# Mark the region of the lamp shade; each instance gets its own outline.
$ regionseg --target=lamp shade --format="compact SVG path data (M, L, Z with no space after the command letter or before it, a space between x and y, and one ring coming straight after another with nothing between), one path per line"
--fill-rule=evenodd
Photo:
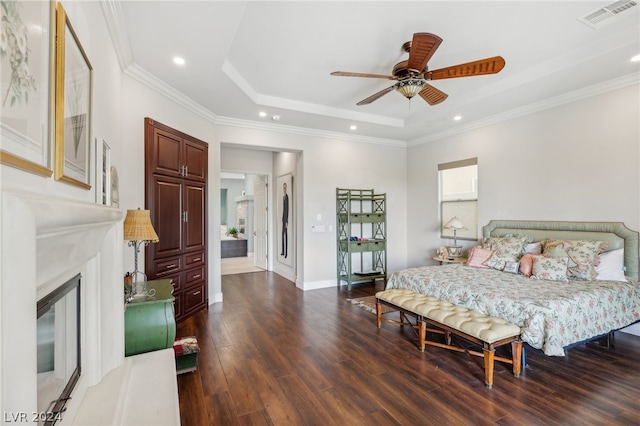
M455 216L447 222L444 226L445 229L464 230L468 229L464 226L464 225L460 220L460 219Z
M426 80L422 79L412 78L408 78L410 79L403 80L396 83L396 90L400 92L404 96L409 99L410 99L422 90L426 84Z
M124 222L124 240L135 241L143 241L158 242L159 238L150 221L150 211L138 209L136 210L128 210Z

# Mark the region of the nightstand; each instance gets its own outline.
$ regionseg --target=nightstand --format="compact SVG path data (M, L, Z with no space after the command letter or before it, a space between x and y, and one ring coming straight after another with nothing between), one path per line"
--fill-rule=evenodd
M440 265L451 263L457 263L464 264L467 262L468 258L464 257L452 258L441 258L436 256L436 257L432 258L440 263Z

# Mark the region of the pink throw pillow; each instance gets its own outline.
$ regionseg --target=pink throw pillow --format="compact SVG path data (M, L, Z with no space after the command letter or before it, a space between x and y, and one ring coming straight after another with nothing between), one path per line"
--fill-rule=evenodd
M520 274L529 277L532 275L533 263L533 258L531 254L525 254L520 260Z
M490 268L486 265L484 263L493 255L494 251L489 249L482 248L481 246L475 246L471 251L466 265L471 267L480 268Z

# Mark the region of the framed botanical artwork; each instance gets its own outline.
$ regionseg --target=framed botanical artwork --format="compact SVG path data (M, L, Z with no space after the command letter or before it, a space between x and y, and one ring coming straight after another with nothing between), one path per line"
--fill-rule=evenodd
M103 140L96 138L95 143L96 162L95 167L95 180L96 204L111 205L111 147Z
M58 2L57 11L56 78L55 160L54 169L54 178L87 189L91 189L90 180L90 143L91 137L92 67L70 22L62 5Z
M2 12L2 20L0 28L0 85L2 89L0 95L0 162L29 172L48 177L52 175L52 143L54 134L55 44L55 18L56 14L54 1L2 1L0 5Z
M277 244L278 252L277 260L282 263L292 267L293 265L295 235L293 201L293 178L291 174L287 174L277 178L276 190L278 195L276 197L277 203L276 207L277 217L276 221L277 225Z

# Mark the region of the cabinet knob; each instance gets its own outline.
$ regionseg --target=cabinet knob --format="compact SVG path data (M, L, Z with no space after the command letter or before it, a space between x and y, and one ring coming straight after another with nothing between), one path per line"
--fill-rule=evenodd
M199 274L197 274L192 277L193 279L197 279L201 277L201 275Z
M196 291L198 292L194 292L193 295L194 296L195 296L201 293L201 291Z
M195 258L191 261L196 262L201 260L201 258L199 257L197 258Z
M166 268L167 269L172 269L177 267L177 265L175 264L169 264L171 265L167 265Z

